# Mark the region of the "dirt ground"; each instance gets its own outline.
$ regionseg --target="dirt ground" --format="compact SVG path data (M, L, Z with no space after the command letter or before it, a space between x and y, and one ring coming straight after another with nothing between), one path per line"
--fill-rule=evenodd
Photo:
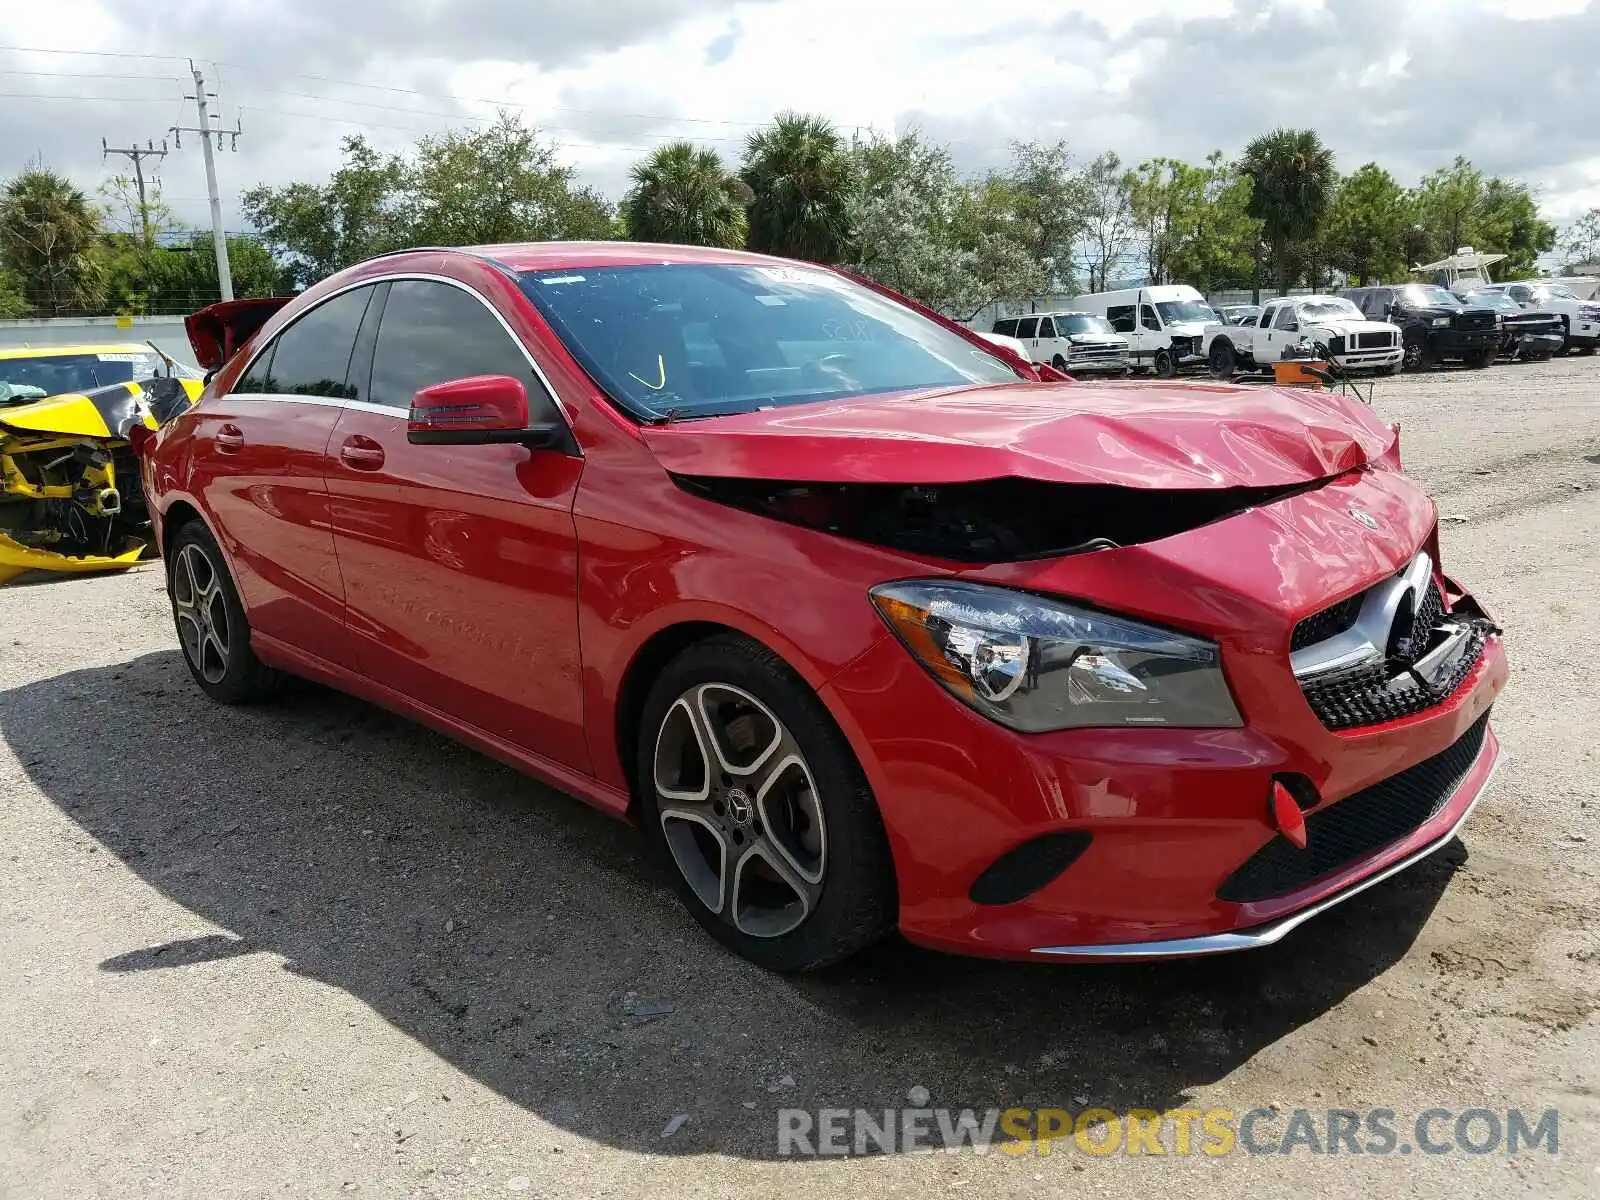
M1589 649L1600 578L1600 358L1383 381L1377 408L1402 424L1405 463L1439 497L1446 563L1506 626L1514 673L1495 720L1513 760L1451 848L1310 923L1273 949L1206 962L1097 968L997 964L939 956L896 944L822 978L774 978L723 953L680 911L634 833L485 759L366 705L309 687L267 708L228 710L205 702L181 666L158 571L8 587L0 604L0 1197L358 1195L399 1196L1144 1196L1182 1191L1245 1195L1594 1196L1600 1193L1600 824L1600 659ZM937 1106L1394 1108L1559 1110L1559 1153L1180 1157L946 1153L797 1161L777 1157L777 1109L897 1106L917 1087Z

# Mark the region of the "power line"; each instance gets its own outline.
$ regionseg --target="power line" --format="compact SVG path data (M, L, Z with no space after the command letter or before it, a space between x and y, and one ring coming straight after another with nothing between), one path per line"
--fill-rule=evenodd
M188 60L184 56L125 52L115 52L0 45L0 51L75 56L107 57L152 60L178 61L183 62Z
M95 72L69 72L0 70L0 75L58 78L169 81L183 83L179 76L143 74L122 74Z
M246 105L240 105L240 111L251 111L275 116L351 125L366 128L391 129L420 134L431 132L428 128L319 114ZM557 138L557 142L564 147L570 147L647 152L660 145L643 146L575 141ZM734 136L717 138L667 134L660 134L662 141L738 142L744 139ZM486 122L492 119L464 114L434 114L456 120ZM555 130L560 131L560 127L540 125L540 131Z
M51 93L17 92L0 92L0 98L18 98L47 100L96 101L118 103L140 102L168 104L173 102L173 97L94 96Z

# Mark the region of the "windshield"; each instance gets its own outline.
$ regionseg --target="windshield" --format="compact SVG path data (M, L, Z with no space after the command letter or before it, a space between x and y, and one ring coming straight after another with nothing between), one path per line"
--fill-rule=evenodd
M1464 299L1464 304L1475 307L1489 308L1500 312L1520 313L1522 308L1507 294L1502 292L1481 291L1468 294Z
M1575 300L1579 298L1572 290L1565 285L1559 284L1540 285L1536 290L1543 298L1558 298Z
M1077 315L1056 316L1056 323L1059 330L1065 334L1093 333L1098 334L1110 334L1116 332L1105 318L1091 315Z
M1195 301L1158 301L1156 306L1164 325L1194 322L1217 322L1219 318L1215 311L1206 304Z
M40 354L29 357L0 359L0 404L11 404L56 395L82 392L114 384L152 378L166 373L165 361L153 351L67 354ZM190 373L181 367L174 372L184 377Z
M1300 319L1313 321L1322 320L1364 320L1363 315L1350 300L1339 298L1330 298L1300 303L1298 310Z
M1019 377L1003 360L910 309L829 271L796 266L668 264L531 272L521 275L522 287L592 378L626 411L640 420L683 419L873 394L1017 381Z
M1404 288L1401 292L1406 303L1414 307L1459 310L1462 306L1458 298L1448 291L1438 286L1414 284Z

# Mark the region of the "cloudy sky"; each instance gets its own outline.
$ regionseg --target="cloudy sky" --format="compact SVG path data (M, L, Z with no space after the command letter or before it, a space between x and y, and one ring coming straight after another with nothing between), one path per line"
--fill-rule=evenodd
M359 131L381 146L400 148L420 133L491 118L497 106L518 109L555 139L586 181L617 197L632 161L660 142L687 136L734 159L750 129L783 107L822 112L850 131L920 129L950 144L961 166L976 171L1002 161L1012 139L1066 139L1082 157L1112 148L1130 162L1159 154L1198 160L1214 148L1233 155L1250 136L1280 124L1318 128L1346 171L1375 158L1407 182L1462 153L1488 171L1526 178L1551 216L1564 221L1600 201L1600 0L1041 0L1009 5L936 0L171 0L15 0L0 11L0 176L37 157L93 188L108 174L99 145L159 140L172 124L194 125L194 105L184 103L190 55L204 70L227 124L243 123L238 150L217 160L225 209L237 228L237 192L255 183L321 177L337 162L340 137ZM159 166L167 200L183 219L205 221L204 173L193 138Z

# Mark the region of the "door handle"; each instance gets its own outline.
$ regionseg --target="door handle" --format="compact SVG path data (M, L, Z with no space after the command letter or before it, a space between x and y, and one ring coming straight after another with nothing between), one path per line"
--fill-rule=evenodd
M341 460L354 470L374 471L383 467L385 460L385 454L381 446L371 439L356 434L342 442L340 450Z
M219 427L214 437L214 443L219 453L236 453L244 448L245 441L242 429L231 423L226 423Z

